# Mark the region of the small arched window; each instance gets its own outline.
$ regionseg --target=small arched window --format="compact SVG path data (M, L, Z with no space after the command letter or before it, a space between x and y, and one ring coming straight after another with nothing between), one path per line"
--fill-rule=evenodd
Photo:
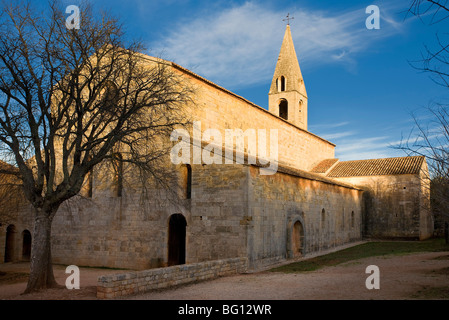
M353 210L351 213L351 227L354 228L355 222L355 215Z
M280 79L280 90L281 92L286 91L286 78L283 76L281 76Z
M116 152L113 156L113 160L114 180L114 194L117 198L122 196L123 188L123 158L121 154Z
M86 175L81 189L80 191L80 195L87 198L92 198L93 194L93 169L91 169Z
M92 198L93 194L93 170L90 170L87 177L87 197Z
M324 226L326 215L325 209L323 208L321 212L321 220L322 226Z
M183 167L184 171L185 187L185 195L186 199L191 199L192 187L192 169L191 165L187 164L186 163Z
M100 93L101 101L101 106L106 109L111 109L115 108L118 102L119 98L119 91L117 86L114 82L107 80L109 81L106 81Z

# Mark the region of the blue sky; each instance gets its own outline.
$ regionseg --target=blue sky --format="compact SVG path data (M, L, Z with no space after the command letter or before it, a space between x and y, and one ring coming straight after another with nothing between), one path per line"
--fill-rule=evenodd
M432 102L448 100L447 90L438 86L426 75L411 67L409 62L419 60L426 45L434 48L436 41L435 34L448 30L448 22L430 26L416 18L405 14L411 1L287 1L208 1L170 0L166 1L128 0L94 0L97 9L104 9L119 17L125 26L128 37L140 38L150 49L149 53L175 62L244 97L262 107L267 108L269 89L286 24L282 19L289 13L295 18L291 22L291 30L308 95L309 131L329 140L337 145L336 156L342 160L350 160L397 156L404 156L403 152L390 148L409 134L413 126L411 112L427 106ZM373 3L380 8L380 30L369 30L364 26L367 15L364 10ZM76 0L63 0L64 5L77 4Z

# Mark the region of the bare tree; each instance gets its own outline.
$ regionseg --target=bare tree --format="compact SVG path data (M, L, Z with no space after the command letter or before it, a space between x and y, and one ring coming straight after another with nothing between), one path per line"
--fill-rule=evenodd
M397 147L412 155L425 155L428 161L430 175L426 178L431 180L430 187L430 193L432 209L436 220L441 219L444 224L446 240L449 244L448 226L449 218L449 105L440 103L434 103L425 109L427 117L421 118L413 113L415 127L406 140ZM436 48L425 47L420 60L412 62L412 66L418 70L427 73L436 84L449 90L449 43L448 34L436 34ZM442 24L449 18L449 7L446 0L413 0L408 12L428 24Z
M413 67L429 74L431 78L436 84L449 88L449 41L447 33L440 34L436 34L436 47L431 49L428 45L424 46L424 51L421 55L421 59L412 63ZM414 0L408 11L411 14L421 19L424 23L432 25L447 22L446 20L449 19L449 7L446 0Z
M186 106L191 104L192 91L168 63L160 59L151 59L141 53L146 49L138 42L125 43L121 25L116 19L105 13L94 13L89 5L84 5L80 8L81 18L80 30L67 28L64 10L58 2L50 2L47 12L39 12L28 3L20 4L11 1L0 10L0 155L7 157L17 168L17 176L22 184L24 196L34 208L34 227L29 280L25 293L57 285L53 274L50 240L52 221L61 204L79 193L88 175L96 165L109 161L132 164L145 177L152 176L161 182L165 181L162 163L169 150L169 144L163 143L175 127L187 124L185 113Z

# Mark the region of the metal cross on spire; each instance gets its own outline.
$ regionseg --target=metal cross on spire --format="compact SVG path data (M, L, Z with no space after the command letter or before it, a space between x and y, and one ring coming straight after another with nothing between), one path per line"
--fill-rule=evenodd
M290 14L288 13L285 20L284 18L283 21L287 21L287 25L289 25L290 24L290 20L293 20L294 18L295 17L290 17Z

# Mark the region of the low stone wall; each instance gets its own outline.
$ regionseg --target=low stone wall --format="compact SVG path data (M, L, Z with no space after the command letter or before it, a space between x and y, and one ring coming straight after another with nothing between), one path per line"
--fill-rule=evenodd
M102 299L107 299L144 292L156 289L160 289L192 282L211 279L222 276L245 272L247 269L247 257L241 257L190 264L180 265L169 267L145 270L98 277L97 294L97 298Z

